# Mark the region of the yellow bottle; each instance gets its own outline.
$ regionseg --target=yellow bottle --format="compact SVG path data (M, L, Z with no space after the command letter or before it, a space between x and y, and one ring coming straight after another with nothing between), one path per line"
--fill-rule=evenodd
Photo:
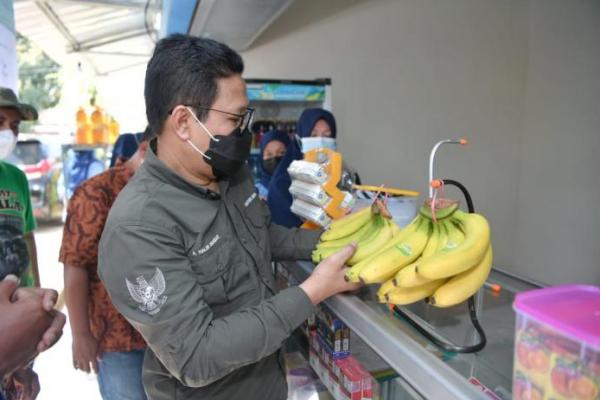
M87 114L83 107L79 107L78 111L76 113L76 126L77 126L75 138L75 144L87 144L91 142L91 137L90 126Z

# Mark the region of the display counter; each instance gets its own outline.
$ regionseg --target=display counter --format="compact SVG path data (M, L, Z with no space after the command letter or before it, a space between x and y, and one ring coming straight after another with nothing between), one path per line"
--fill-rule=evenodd
M486 288L482 289L482 300L479 318L487 336L487 346L476 354L451 353L440 350L385 304L377 303L375 293L378 285L371 285L351 294L337 295L325 301L326 305L357 335L398 373L402 380L409 384L423 399L487 399L491 398L510 399L512 386L512 369L514 346L514 315L512 304L515 294L521 291L536 288L534 286L494 270L487 281L503 286L499 294ZM420 302L401 309L407 313L427 322L432 330L458 344L467 345L475 342L477 337L468 315L466 303L447 309L439 309ZM300 283L309 276L315 265L309 262L291 262L280 264Z

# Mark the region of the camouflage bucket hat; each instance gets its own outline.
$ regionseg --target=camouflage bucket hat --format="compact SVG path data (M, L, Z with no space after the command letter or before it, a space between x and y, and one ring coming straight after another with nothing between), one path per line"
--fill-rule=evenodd
M18 110L23 120L29 121L33 120L37 120L38 116L37 110L32 106L28 104L20 103L17 97L13 91L8 88L0 87L0 107L11 108Z

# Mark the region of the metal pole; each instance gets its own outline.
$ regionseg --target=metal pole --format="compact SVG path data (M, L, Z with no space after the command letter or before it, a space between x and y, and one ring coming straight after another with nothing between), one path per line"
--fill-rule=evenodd
M428 182L429 192L429 198L433 197L433 189L431 185L433 178L433 173L435 156L439 147L444 144L450 143L455 144L466 145L468 140L460 138L462 139L446 139L438 142L434 146L430 154L429 165L429 178Z

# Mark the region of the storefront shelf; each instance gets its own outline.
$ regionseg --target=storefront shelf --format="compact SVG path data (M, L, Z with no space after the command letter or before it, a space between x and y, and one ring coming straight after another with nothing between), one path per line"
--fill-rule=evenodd
M334 296L326 301L327 306L342 320L424 398L435 399L487 399L492 398L511 399L514 322L512 307L515 292L533 288L532 286L494 271L489 280L502 285L503 289L498 295L484 290L483 307L480 319L488 338L488 345L477 354L461 354L444 352L435 346L385 305L375 302L376 286L366 287L355 293ZM459 344L471 344L475 339L465 304L448 309L436 309L421 302L405 309L426 321L444 336ZM314 266L311 262L281 263L300 283L309 276Z

